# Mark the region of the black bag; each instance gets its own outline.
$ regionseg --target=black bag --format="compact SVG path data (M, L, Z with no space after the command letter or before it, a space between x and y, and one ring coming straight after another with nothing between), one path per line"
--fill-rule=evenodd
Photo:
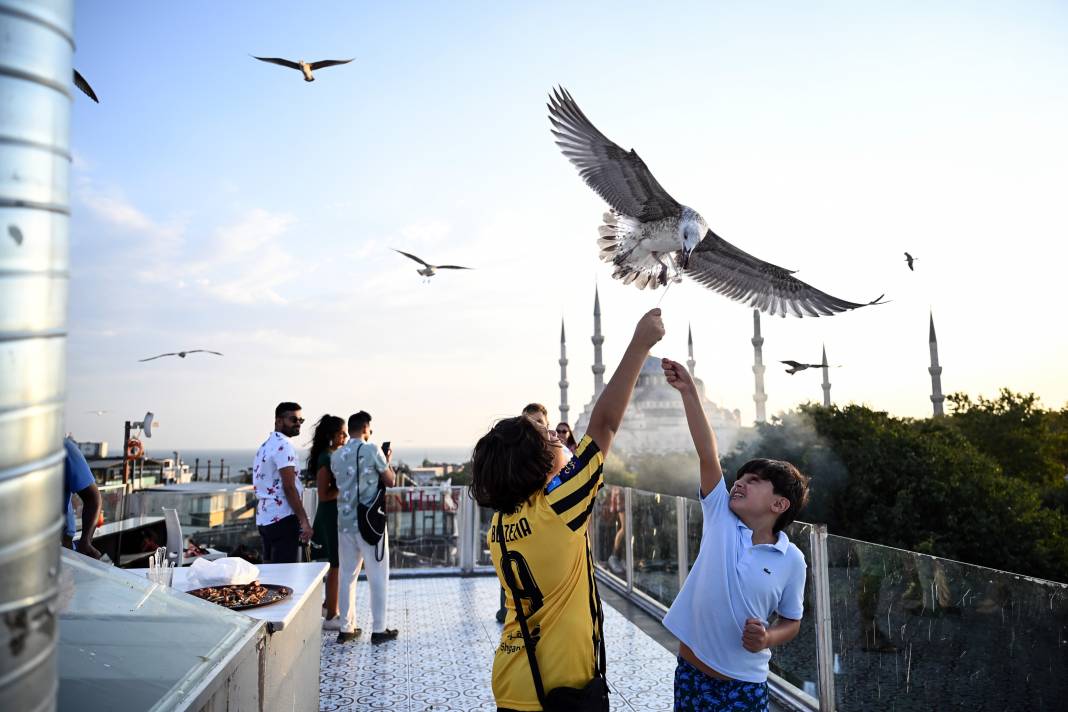
M384 537L386 528L385 489L380 480L376 492L370 505L364 505L361 500L359 492L360 482L360 467L359 454L363 444L361 443L357 450L356 476L357 486L357 517L359 533L366 542L377 547L381 543L380 550L376 547L376 560L381 561L384 555L385 542Z
M587 566L590 588L590 610L597 636L597 668L591 681L581 688L558 687L545 693L536 656L536 641L532 639L505 543L502 514L498 512L497 521L497 536L501 551L501 570L515 603L517 617L523 637L536 692L544 712L609 712L608 688L605 676L606 665L603 635L603 615L600 599L592 573L588 541L586 546Z

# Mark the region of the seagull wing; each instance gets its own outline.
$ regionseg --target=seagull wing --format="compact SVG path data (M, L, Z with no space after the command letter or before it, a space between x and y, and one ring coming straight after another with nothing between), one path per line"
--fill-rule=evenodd
M682 207L662 188L643 161L634 150L626 151L603 135L587 118L566 90L560 88L553 91L548 107L556 143L564 154L578 169L583 180L616 211L649 222L678 214Z
M79 73L77 69L73 69L73 79L75 86L88 96L92 100L97 103L99 103L99 99L92 88L84 77Z
M452 265L437 265L435 269L457 269L470 270L474 268Z
M748 303L752 307L772 315L827 316L880 302L883 295L869 303L854 303L827 294L793 277L791 271L759 259L739 249L709 230L690 256L685 273L699 283L734 300Z
M390 248L395 251L427 267L432 267L430 265L420 258L414 255L400 250L396 250L395 248Z
M354 60L354 58L343 60L322 60L314 62L309 65L312 70L316 70L327 67L346 64Z
M800 367L805 367L801 363L791 360L780 361L780 363L784 364L796 369Z
M298 70L301 70L300 64L292 61L281 58L252 56L256 59L264 62L271 63L282 66Z
M222 353L210 350L202 349L191 350L186 352L187 354L192 353L207 353L222 356Z
M139 359L139 362L144 362L149 361L168 356L178 355L175 351L170 353L166 353L151 357L143 359Z

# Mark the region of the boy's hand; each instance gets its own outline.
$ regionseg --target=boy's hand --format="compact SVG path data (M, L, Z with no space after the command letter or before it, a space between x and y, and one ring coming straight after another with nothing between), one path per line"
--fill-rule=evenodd
M684 394L696 392L695 385L691 375L685 367L680 363L666 358L662 358L662 366L666 379L670 385Z
M665 333L665 328L661 316L661 310L657 307L648 312L641 318L636 327L633 338L636 343L647 351L662 339Z
M747 618L743 632L742 641L743 647L750 652L756 653L768 647L768 634L766 629L761 620L754 618Z

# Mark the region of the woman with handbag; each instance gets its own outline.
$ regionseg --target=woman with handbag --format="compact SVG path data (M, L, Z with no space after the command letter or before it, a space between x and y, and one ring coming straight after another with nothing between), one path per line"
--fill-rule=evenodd
M492 687L498 711L538 710L608 710L602 617L587 536L590 513L602 481L602 463L622 420L642 366L651 347L663 337L664 329L658 308L643 316L619 365L594 407L586 433L573 455L549 428L527 416L503 419L478 441L473 453L471 493L480 505L496 511L487 538L496 571L506 593L507 615L493 663Z

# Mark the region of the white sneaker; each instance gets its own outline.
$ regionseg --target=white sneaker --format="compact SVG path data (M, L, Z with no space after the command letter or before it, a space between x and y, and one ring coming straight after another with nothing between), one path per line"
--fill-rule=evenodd
M341 627L341 621L340 616L335 616L334 618L324 619L322 625L322 630L333 631L340 631Z

